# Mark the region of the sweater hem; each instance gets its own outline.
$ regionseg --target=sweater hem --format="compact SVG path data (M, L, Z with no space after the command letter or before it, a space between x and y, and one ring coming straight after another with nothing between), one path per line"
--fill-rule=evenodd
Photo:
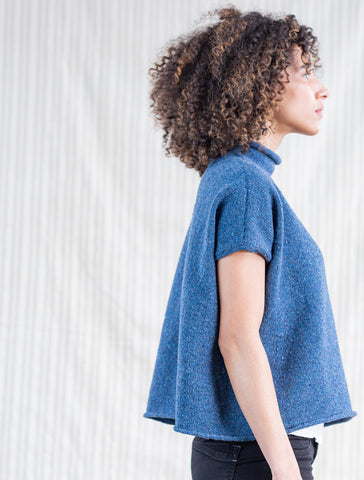
M173 417L171 417L162 413L155 413L146 411L143 415L144 418L147 418L158 421L163 423L175 425L175 418Z
M255 441L255 436L248 433L242 437L228 435L218 434L211 432L204 432L181 427L175 424L175 418L172 418L167 415L158 413L144 412L143 417L148 418L168 424L173 425L173 430L179 433L206 438L210 438L219 440L248 441ZM351 411L350 413L346 412L338 413L334 414L329 417L326 416L309 420L293 425L285 427L287 434L311 426L318 424L323 423L325 427L338 423L342 423L348 421L359 414L355 411Z
M348 421L358 415L356 411L351 411L350 414L338 413L334 414L328 418L326 417L322 417L318 419L312 419L303 423L294 426L286 427L286 429L291 431L298 430L318 424L322 424L326 427L336 423L342 423Z

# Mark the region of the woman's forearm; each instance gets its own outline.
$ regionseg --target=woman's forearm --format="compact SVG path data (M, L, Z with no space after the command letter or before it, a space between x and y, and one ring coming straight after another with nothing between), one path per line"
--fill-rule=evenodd
M259 335L248 335L249 338L243 340L239 339L239 343L232 341L220 348L233 389L239 405L271 469L273 475L283 476L288 472L298 474L294 478L300 479L299 467L284 426L280 413L269 362Z

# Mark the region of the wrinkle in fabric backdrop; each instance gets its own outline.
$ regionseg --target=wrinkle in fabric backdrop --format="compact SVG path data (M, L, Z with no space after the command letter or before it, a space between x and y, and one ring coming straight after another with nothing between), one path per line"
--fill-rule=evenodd
M177 159L163 155L162 132L155 128L149 110L147 70L167 41L193 28L198 17L211 8L226 6L224 2L115 1L1 0L1 80L0 243L1 247L0 290L1 321L0 326L0 480L91 480L190 479L190 452L192 437L174 432L171 426L143 418L166 304L177 260L191 215L199 180L197 172L186 169ZM300 22L311 25L320 42L322 70L319 77L330 91L317 137L287 136L278 150L283 162L274 173L274 179L323 251L329 288L351 398L358 417L347 423L326 428L313 471L318 480L359 479L364 468L362 439L364 307L363 252L364 238L363 191L364 157L362 152L363 130L363 34L364 4L359 1L273 1L233 2L240 9L294 13Z

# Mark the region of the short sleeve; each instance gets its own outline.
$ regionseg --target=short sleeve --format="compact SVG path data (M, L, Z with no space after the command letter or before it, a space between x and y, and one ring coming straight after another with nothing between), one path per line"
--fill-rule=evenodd
M231 189L221 201L216 211L215 249L214 253L215 261L238 250L247 250L261 254L269 263L272 257L272 249L274 238L273 211L273 199L271 191L266 185L262 184L260 188L256 186L252 187L235 187Z

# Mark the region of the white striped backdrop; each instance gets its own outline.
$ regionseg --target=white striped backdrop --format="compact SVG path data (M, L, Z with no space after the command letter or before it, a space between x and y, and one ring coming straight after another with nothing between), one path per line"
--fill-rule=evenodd
M190 478L190 452L192 437L174 432L171 426L143 418L169 290L197 191L199 176L174 158L163 155L161 132L155 128L149 110L147 70L166 41L193 28L198 17L209 9L227 4L212 1L118 0L1 0L1 48L0 278L0 480L181 480ZM360 414L350 422L327 428L314 467L316 480L359 480L364 470L363 441L363 411L364 271L363 157L363 29L364 3L359 1L235 1L237 8L294 13L300 21L312 26L321 43L322 80L330 91L321 125L321 131L316 137L288 136L277 151L283 158L273 177L324 253L330 293L353 407Z

